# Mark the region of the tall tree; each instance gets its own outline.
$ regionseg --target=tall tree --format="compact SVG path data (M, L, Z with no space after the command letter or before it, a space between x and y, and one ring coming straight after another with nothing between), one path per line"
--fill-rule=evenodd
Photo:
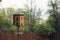
M33 28L35 26L35 22L37 22L35 21L35 18L37 18L36 15L38 13L38 14L41 14L37 12L37 7L36 4L34 5L33 0L30 0L29 4L31 5L29 6L28 3L25 5L27 7L25 9L27 13L26 13L28 15L27 17L28 17L28 26L29 26L30 31L33 31ZM35 1L35 0L34 0ZM28 2L28 1L27 2ZM40 12L40 11L39 11ZM27 23L27 22L26 23Z
M7 10L6 14L7 12L7 17L10 22L12 22L13 18L13 14L17 13L15 12L17 11L13 8L7 8L6 12Z
M58 11L58 8L56 0L53 1L51 0L49 5L51 9L48 10L48 11L50 15L48 19L48 21L55 30L57 32L59 32L60 30L59 23L58 19L59 21L59 17L60 15Z

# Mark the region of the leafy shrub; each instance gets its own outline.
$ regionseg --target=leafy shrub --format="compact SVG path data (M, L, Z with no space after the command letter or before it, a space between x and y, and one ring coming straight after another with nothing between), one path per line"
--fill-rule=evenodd
M41 23L43 24L37 25L34 27L35 32L38 32L44 35L49 35L55 32L54 28L50 27L52 26L46 23Z

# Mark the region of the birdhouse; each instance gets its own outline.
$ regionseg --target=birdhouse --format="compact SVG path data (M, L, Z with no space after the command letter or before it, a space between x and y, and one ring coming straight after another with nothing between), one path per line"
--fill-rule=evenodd
M13 25L19 26L23 26L24 24L24 14L14 14L13 17Z

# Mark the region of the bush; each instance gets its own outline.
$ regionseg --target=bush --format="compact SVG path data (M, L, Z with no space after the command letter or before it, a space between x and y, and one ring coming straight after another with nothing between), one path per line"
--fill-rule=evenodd
M38 32L44 35L49 35L55 32L55 30L51 27L52 26L46 23L41 23L43 24L37 25L35 26L34 29L35 32Z
M12 31L16 31L17 30L16 26L12 25L13 24L9 21L8 20L6 17L2 16L0 16L0 30Z

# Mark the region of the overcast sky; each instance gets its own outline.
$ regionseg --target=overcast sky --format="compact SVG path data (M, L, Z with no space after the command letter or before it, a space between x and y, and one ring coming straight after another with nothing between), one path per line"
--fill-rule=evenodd
M1 4L0 2L0 7L3 8L11 7L16 8L24 8L25 4L24 6L25 3L26 5L28 0L2 0ZM37 7L38 7L43 10L46 10L47 8L48 0L34 0L37 5ZM42 16L45 17L46 19L46 16ZM29 1L28 4L30 3Z
M4 8L8 7L19 8L23 8L25 6L23 5L27 3L27 0L2 0L1 4L0 2L0 7L4 7ZM37 0L35 1L37 5L37 6L41 8L42 9L46 9L47 8L48 0Z

